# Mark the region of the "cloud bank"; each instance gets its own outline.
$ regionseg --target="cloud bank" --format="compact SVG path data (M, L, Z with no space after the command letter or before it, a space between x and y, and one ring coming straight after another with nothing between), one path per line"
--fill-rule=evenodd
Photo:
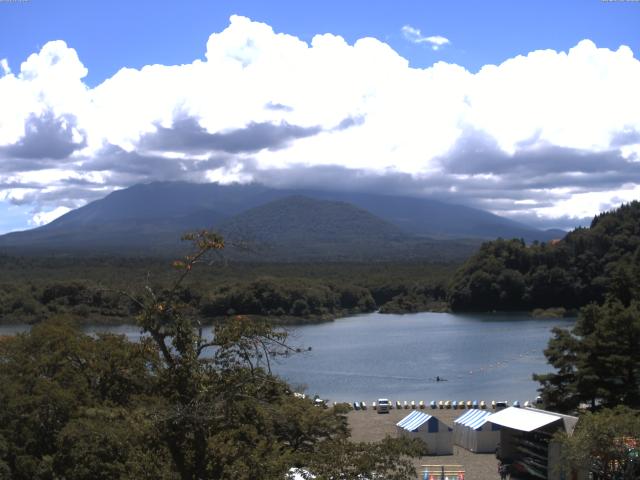
M75 50L60 40L50 42L16 68L0 60L0 200L32 207L33 223L42 223L120 187L156 180L239 182L259 181L275 186L309 185L318 188L344 188L428 196L487 209L499 214L549 225L565 225L640 195L640 62L626 45L611 52L585 39L566 52L539 50L485 67L473 74L458 65L439 62L428 68L414 68L386 43L367 37L350 44L335 34L316 35L309 43L243 17L233 16L226 30L210 35L204 57L184 65L149 65L139 70L124 68L92 89L82 81L87 72ZM407 34L418 41L438 47L447 43L444 38L423 37L420 31L407 26Z

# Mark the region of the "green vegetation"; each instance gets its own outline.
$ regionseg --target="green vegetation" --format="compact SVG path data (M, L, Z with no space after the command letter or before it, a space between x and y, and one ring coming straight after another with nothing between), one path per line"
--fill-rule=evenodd
M289 353L285 333L273 328L270 324L241 317L215 324L207 337L183 285L207 253L222 248L221 237L206 233L190 236L197 250L176 265L179 277L161 290L146 284L143 295L131 295L129 301L137 306L136 322L148 335L136 344L111 334L93 337L82 334L65 319L51 319L34 326L29 333L0 339L0 472L0 478L44 480L54 478L73 480L105 479L169 479L192 480L207 478L245 480L256 478L281 480L292 466L314 472L318 480L336 478L353 479L377 477L398 480L417 475L408 457L424 454L424 443L389 439L379 444L350 443L344 407L325 409L292 395L289 386L270 372L272 358Z
M626 307L620 300L611 298L602 306L592 304L583 308L576 324L571 331L555 328L545 354L550 364L555 368L557 372L540 375L534 375L534 379L541 383L541 393L545 404L552 409L564 412L576 410L580 404L587 404L592 409L624 405L634 408L640 408L640 302L634 301Z
M562 316L581 310L576 324L571 330L555 329L545 354L555 372L535 376L546 408L572 413L585 407L594 412L582 416L574 436L563 439L567 464L585 466L602 478L637 478L638 460L630 461L630 446L640 438L638 423L640 398L640 203L635 202L594 218L590 229L578 229L559 242L526 245L522 240L499 240L487 243L457 271L454 263L262 263L216 262L208 268L192 269L209 252L222 248L222 238L208 233L190 236L199 250L174 266L181 271L177 280L166 272L167 260L150 258L0 257L0 316L2 322L38 323L30 332L0 341L0 478L33 479L146 478L186 479L207 478L282 478L291 466L310 470L320 479L368 477L374 472L388 479L402 479L414 474L404 455L419 455L425 446L388 439L377 445L350 443L344 407L329 409L314 407L312 402L292 396L290 387L269 372L272 358L290 353L285 334L264 320L287 322L319 321L378 309L391 313L437 310L509 311L534 309L534 316ZM115 335L85 336L65 317L77 322L136 323L150 336L135 345ZM203 334L209 324L212 335Z
M194 271L181 286L183 299L199 312L203 322L210 323L220 317L237 314L271 317L279 323L321 321L356 313L370 312L379 308L386 312L407 312L441 308L446 298L446 284L457 265L428 263L318 264L259 264L217 261L210 268ZM101 257L86 258L76 257L20 257L0 256L0 323L34 323L59 314L75 315L79 322L113 324L131 322L131 316L138 312L138 305L119 293L125 290L137 296L144 294L143 284L148 283L159 289L171 280L167 272L168 259Z
M527 245L521 240L499 240L487 243L454 275L449 294L450 307L455 311L529 310L539 308L563 307L572 311L591 302L602 303L607 295L614 295L626 303L639 295L640 275L640 202L633 202L614 211L605 213L595 217L589 229L580 228L570 233L563 239L556 242Z
M206 319L238 314L285 318L333 318L354 313L375 311L376 304L369 291L365 288L351 285L340 286L332 285L322 285L315 282L303 281L293 284L289 281L266 278L232 286L223 286L214 291L210 297L202 301L201 312Z
M545 308L537 313L550 315L562 313L562 307L582 307L576 325L570 330L556 328L544 354L556 371L532 376L541 384L539 390L546 408L562 412L591 411L581 415L574 434L560 438L564 447L562 453L566 468L585 469L595 478L633 480L640 476L640 331L640 291L637 283L640 278L640 203L635 202L594 218L590 229L578 229L556 245L537 245L525 247L517 242L497 242L483 247L482 253L464 267L467 274L479 265L467 280L458 273L452 298L455 305L469 306L478 302L480 291L498 301L501 306L518 306L515 297L506 292L519 289L523 296L521 304ZM500 283L507 270L516 281ZM493 274L497 264L504 268L497 277Z
M572 436L562 436L565 465L567 472L572 468L579 470L587 468L595 478L606 480L637 480L640 476L640 412L621 407L614 409L606 410L596 413L587 413L582 416Z

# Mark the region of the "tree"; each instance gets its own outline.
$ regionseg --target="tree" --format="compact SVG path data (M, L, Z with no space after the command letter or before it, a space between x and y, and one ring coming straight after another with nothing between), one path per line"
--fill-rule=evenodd
M187 236L195 248L193 253L174 263L178 276L168 288L146 288L146 296L127 295L138 307L137 321L145 335L139 342L128 342L125 337L112 335L83 335L68 317L50 320L34 326L30 332L0 340L0 478L46 480L63 477L71 480L159 478L169 480L219 479L223 480L282 479L291 467L308 467L324 473L318 458L331 459L337 448L354 453L341 458L340 470L360 473L368 478L390 471L415 474L410 463L402 459L393 467L391 455L418 455L418 449L400 440L389 439L380 445L350 444L344 408L317 408L311 400L294 398L287 383L272 374L270 366L274 358L294 351L286 342L286 334L267 323L239 316L215 324L208 333L200 323L196 310L182 284L195 266L225 245L220 237L207 231Z
M176 478L171 472L170 463L166 450L156 447L151 440L153 429L142 410L128 410L120 408L87 408L78 412L77 417L68 422L57 437L56 453L54 457L54 469L57 475L68 480L108 480L117 478L162 479Z
M310 473L309 477L318 480L362 480L366 478L379 478L387 480L404 480L416 477L416 471L409 457L427 455L426 445L420 439L392 439L388 437L376 444L360 443L351 442L345 439L332 440L324 444L319 451L308 457L307 465Z
M563 446L562 452L566 466L575 469L586 469L592 474L594 479L603 480L635 480L640 478L640 412L621 407L611 410L606 409L596 413L587 413L581 416L575 430L571 436L563 435L561 439Z
M343 411L339 409L318 409L308 400L294 400L287 384L272 375L270 365L273 358L294 351L286 343L286 333L275 329L268 323L239 316L213 326L212 336L208 337L198 319L177 294L184 279L209 253L221 250L225 244L220 236L206 231L184 237L194 243L194 252L173 264L181 272L172 287L158 294L149 288L147 299L138 300L141 312L137 320L142 329L150 334L161 354L159 373L158 394L166 400L153 411L159 435L170 453L174 469L182 480L193 480L203 478L246 480L254 478L282 479L291 466L303 466L332 448L339 441L345 447L348 435ZM389 440L384 445L396 447L396 452L404 452L402 441ZM368 476L376 475L376 470L361 470ZM406 449L406 454L415 455L418 450ZM379 464L367 463L369 467L375 469Z
M633 300L628 307L616 299L610 298L603 306L592 304L582 309L578 321L571 331L556 329L545 354L550 364L555 368L557 372L541 375L534 375L534 379L541 383L540 391L546 406L562 411L572 411L581 403L587 403L593 411L600 406L613 407L622 404L640 409L640 303Z
M144 399L154 390L153 366L158 355L147 342L129 343L122 337L102 335L95 338L85 335L75 328L69 318L55 318L32 327L29 333L3 338L0 342L0 464L0 472L6 465L12 479L48 479L65 473L66 478L82 478L82 475L66 475L70 466L67 460L78 459L83 455L70 456L65 453L63 437L84 431L79 425L87 426L89 412L98 410L104 412L102 419L93 431L102 431L109 438L113 419L135 414L137 406L148 403ZM131 429L120 429L123 436L130 436ZM124 458L129 453L121 449L118 458ZM97 420L94 414L90 424L96 425ZM127 441L120 439L123 445L128 445ZM112 456L113 464L119 463ZM80 445L74 445L77 452Z
M595 217L589 229L578 228L557 242L526 245L521 241L500 239L485 243L455 274L450 287L449 298L452 309L460 311L520 310L552 307L579 308L591 302L602 303L608 295L620 299L627 307L633 299L640 300L640 202L636 201ZM503 272L518 272L522 278L510 273L508 278L499 279ZM522 288L520 280L524 283L526 293L519 295Z
M556 369L556 373L540 374L533 374L533 380L541 383L540 391L543 402L548 408L553 408L561 412L568 412L577 408L580 401L578 394L575 389L576 377L576 363L578 340L567 330L555 327L552 331L553 335L544 353L549 364Z

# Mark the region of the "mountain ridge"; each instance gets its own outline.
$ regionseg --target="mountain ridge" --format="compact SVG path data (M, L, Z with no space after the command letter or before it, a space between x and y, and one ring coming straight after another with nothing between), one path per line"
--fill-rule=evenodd
M117 191L66 214L42 227L0 236L0 248L20 251L83 252L91 251L143 253L168 253L180 248L179 237L187 230L210 228L219 230L232 238L238 236L240 224L244 230L254 231L258 243L275 245L279 242L291 250L299 249L301 257L320 259L323 253L318 244L328 242L327 259L349 259L350 255L367 251L373 257L396 257L399 251L408 257L429 255L427 245L433 246L444 241L478 245L480 241L501 237L543 241L558 237L556 232L546 232L473 208L448 204L437 200L366 193L294 189L273 189L260 184L194 184L183 182L156 182L136 185ZM321 225L325 233L332 232L334 240L317 229Z

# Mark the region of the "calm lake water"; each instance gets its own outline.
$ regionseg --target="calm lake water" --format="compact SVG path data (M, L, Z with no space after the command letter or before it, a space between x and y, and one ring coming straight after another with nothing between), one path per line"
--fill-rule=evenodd
M334 401L374 400L380 397L403 400L510 400L529 401L535 398L538 384L531 380L531 374L551 371L542 352L546 346L553 326L570 327L575 321L563 319L533 319L524 315L497 315L425 313L400 315L385 315L374 313L339 319L334 322L290 328L290 344L304 347L311 346L313 350L280 360L274 367L275 371L294 385L306 385L308 394L316 394ZM114 333L124 334L133 341L141 336L136 326L127 325L109 328ZM26 330L25 325L0 326L0 335ZM94 332L104 328L87 326L86 332ZM436 376L447 380L437 383Z
M305 383L309 393L339 401L365 400L369 402L380 397L403 400L429 400L449 399L520 400L535 399L538 384L530 379L533 372L541 373L550 371L543 353L551 334L550 329L554 326L570 327L575 321L560 319L533 319L524 315L458 315L438 313L421 313L401 315L369 314L337 320L333 323L300 327L292 332L295 342L312 347L312 351L281 363L276 370L292 383ZM447 379L443 382L436 382L436 376Z

